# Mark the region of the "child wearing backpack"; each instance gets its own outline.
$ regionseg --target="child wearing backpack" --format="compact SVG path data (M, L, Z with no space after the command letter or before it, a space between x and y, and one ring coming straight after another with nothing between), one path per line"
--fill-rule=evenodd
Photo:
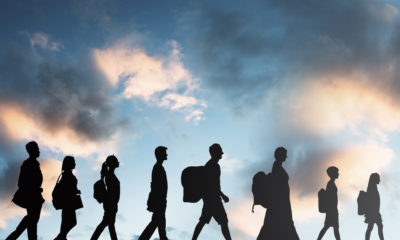
M107 157L106 161L103 163L101 173L101 178L105 180L106 191L102 200L103 204L104 214L103 219L97 227L90 240L97 240L106 226L109 228L110 236L112 240L118 240L116 233L115 226L116 215L118 210L118 204L120 196L120 183L114 172L117 167L119 167L119 162L117 158L113 155Z
M321 230L318 237L318 240L321 240L325 233L329 227L333 227L334 229L334 233L336 240L340 240L339 227L338 215L338 211L337 207L338 203L337 188L335 184L335 178L336 180L339 176L339 169L333 166L332 166L327 169L327 173L330 178L330 179L327 184L325 196L325 204L326 216L324 226Z
M368 240L370 239L370 235L374 225L375 223L378 227L378 233L380 240L384 240L383 231L383 227L381 215L379 211L380 209L380 196L378 191L377 186L380 182L380 177L378 173L372 173L370 176L368 184L367 192L366 197L367 195L367 202L365 212L365 221L368 225L365 236L365 239Z

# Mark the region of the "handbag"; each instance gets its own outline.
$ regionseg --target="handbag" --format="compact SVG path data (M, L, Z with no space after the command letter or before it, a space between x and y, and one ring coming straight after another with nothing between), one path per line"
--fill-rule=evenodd
M62 209L63 205L63 200L62 191L60 183L60 179L62 175L61 173L57 180L56 184L52 192L52 201L53 205L56 210Z
M25 192L19 188L18 189L14 195L12 202L13 202L18 206L23 208L27 208L28 206L28 200L26 192Z
M75 210L78 209L83 208L83 204L82 201L81 196L77 194L77 195L74 196L73 201L73 207Z

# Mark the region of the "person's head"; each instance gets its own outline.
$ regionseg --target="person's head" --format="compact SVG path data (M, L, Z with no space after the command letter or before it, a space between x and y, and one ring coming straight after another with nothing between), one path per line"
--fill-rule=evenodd
M216 143L215 143L209 147L209 151L212 158L213 159L219 159L217 160L221 159L223 154L224 154L220 145Z
M32 141L28 143L27 142L26 146L25 146L28 153L31 159L32 158L38 158L40 155L40 153L38 145L35 141Z
M114 169L118 167L119 167L119 162L115 155L111 155L107 157L105 163L106 161L107 166L110 168L114 168Z
M107 157L105 162L102 164L101 175L102 179L105 176L108 171L113 171L115 168L119 167L119 162L117 158L113 155L111 155Z
M332 179L337 179L339 175L339 169L337 167L333 166L332 166L328 168L327 171L328 176Z
M369 180L369 184L379 184L380 182L380 175L377 173L372 173L370 176Z
M62 170L65 171L74 169L76 164L75 165L75 161L74 157L70 156L66 156L63 161L62 166Z
M275 151L274 155L276 160L280 161L282 162L286 160L287 156L287 150L283 147L278 147Z
M167 152L167 148L163 146L158 146L155 150L155 155L158 162L161 161L167 160L167 156L168 156Z

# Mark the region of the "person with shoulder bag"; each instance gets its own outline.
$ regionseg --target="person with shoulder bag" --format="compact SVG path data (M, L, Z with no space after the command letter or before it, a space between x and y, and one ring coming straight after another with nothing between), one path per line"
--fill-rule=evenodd
M17 227L5 240L15 240L27 229L29 240L37 240L37 226L40 216L42 205L44 202L42 195L43 190L41 187L43 181L43 177L38 160L37 159L40 155L40 151L37 143L33 141L26 144L26 149L29 155L28 159L24 161L21 167L18 182L18 189L12 200L15 204L27 210L27 214L21 221Z
M57 184L53 192L53 203L56 208L62 209L62 220L61 225L60 232L54 240L65 240L68 233L77 223L76 214L76 210L83 207L82 201L80 195L80 190L78 190L77 185L78 181L72 172L76 165L74 157L70 156L66 156L63 161L62 167L61 180ZM59 192L56 194L54 193ZM58 202L58 204L55 203Z

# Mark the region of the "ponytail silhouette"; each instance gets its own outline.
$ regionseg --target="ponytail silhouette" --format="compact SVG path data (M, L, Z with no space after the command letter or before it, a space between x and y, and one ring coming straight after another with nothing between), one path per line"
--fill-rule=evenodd
M118 209L118 204L120 196L120 183L114 172L117 167L119 167L119 161L114 155L110 155L102 165L101 174L101 180L105 179L106 191L105 197L103 203L104 215L102 220L96 229L91 238L91 240L97 240L106 226L109 228L110 236L112 240L118 240L115 228L115 224L116 216Z

